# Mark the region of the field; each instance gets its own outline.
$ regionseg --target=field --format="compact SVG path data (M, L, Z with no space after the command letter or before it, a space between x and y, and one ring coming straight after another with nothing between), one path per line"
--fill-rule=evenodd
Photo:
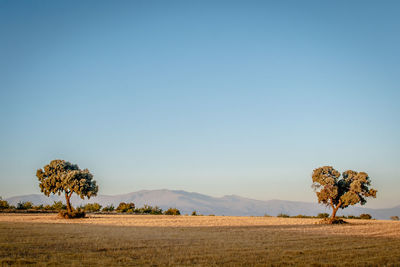
M12 265L67 265L102 266L125 265L165 266L172 265L185 266L189 265L208 266L275 266L279 265L308 266L361 266L370 265L400 266L400 222L390 221L358 220L347 220L350 224L342 225L316 225L317 219L278 218L272 217L183 216L117 215L91 215L86 219L70 220L58 219L55 214L0 214L0 261L3 266Z

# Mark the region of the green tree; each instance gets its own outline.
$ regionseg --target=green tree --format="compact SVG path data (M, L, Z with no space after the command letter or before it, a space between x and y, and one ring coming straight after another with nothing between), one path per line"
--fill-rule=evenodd
M362 219L372 219L372 216L369 214L360 214L359 218Z
M65 210L67 208L66 205L63 204L62 201L54 201L53 206L52 204L51 209L58 211L63 210Z
M319 213L317 216L317 218L329 218L329 214L327 213Z
M96 212L100 211L100 210L102 206L98 203L90 203L86 204L83 208L85 211L90 212Z
M103 208L102 211L105 212L111 212L115 210L115 208L112 204L110 205L109 205Z
M93 176L88 169L81 170L78 165L62 160L52 160L49 164L44 166L43 169L38 169L36 175L40 183L39 184L41 190L47 197L51 194L59 194L64 193L65 195L68 213L71 213L73 209L69 200L74 192L76 194L83 199L85 197L89 198L97 195L98 187L95 180L93 180Z
M34 205L33 208L35 210L43 210L44 208L43 204L39 204L41 205Z
M168 208L170 209L166 210L164 214L167 215L180 215L180 211L176 208Z
M312 179L313 183L312 186L318 198L318 202L331 207L332 209L331 221L333 221L339 208L343 209L349 206L359 203L364 206L367 197L376 197L377 190L370 188L370 179L367 173L363 172L357 172L350 170L346 171L341 174L331 166L324 166L314 170L312 174Z
M20 210L26 210L31 209L33 208L33 204L32 203L28 201L29 202L18 202L17 205L17 209Z
M10 208L9 203L5 200L2 199L2 197L0 197L0 210L4 209L8 209Z
M123 212L133 213L135 210L135 204L133 203L129 203L121 202L117 208L116 211L118 212L125 213Z

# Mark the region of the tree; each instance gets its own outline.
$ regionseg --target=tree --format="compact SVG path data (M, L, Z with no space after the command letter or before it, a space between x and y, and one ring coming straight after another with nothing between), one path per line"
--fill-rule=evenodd
M2 197L0 197L0 210L5 209L9 209L10 207L7 201L2 199Z
M133 203L129 203L121 202L117 208L116 209L117 212L125 213L124 212L130 213L134 213L135 209L135 204Z
M112 204L110 205L109 205L103 208L102 211L105 212L111 212L115 210L115 208Z
M164 214L167 215L180 215L180 211L176 208L168 208L170 209L166 210Z
M98 203L89 203L85 205L83 209L88 212L96 212L100 211L102 206Z
M340 173L331 166L324 166L314 170L312 174L312 179L313 183L312 186L318 198L318 202L331 207L332 209L331 221L333 221L339 208L343 209L349 206L359 203L364 206L367 197L376 197L377 190L370 188L370 179L367 173L363 172L357 172L350 170L343 172L342 177Z
M47 197L51 194L59 194L64 193L65 195L67 207L67 212L71 213L73 209L69 200L74 192L76 194L83 199L85 197L89 198L97 195L98 187L95 180L93 180L93 176L88 169L81 170L78 165L62 160L52 160L49 164L44 166L43 169L38 169L36 175L38 177L40 189Z
M18 202L17 205L17 209L20 210L26 210L31 209L33 208L33 204L32 203L28 201L29 202Z
M372 216L369 214L360 214L359 218L362 219L368 219L366 220L371 219L372 219Z
M67 208L66 205L65 205L60 201L54 201L53 206L52 204L51 209L58 211L63 210L65 210Z
M317 216L317 218L328 218L329 216L329 214L327 213L319 213Z

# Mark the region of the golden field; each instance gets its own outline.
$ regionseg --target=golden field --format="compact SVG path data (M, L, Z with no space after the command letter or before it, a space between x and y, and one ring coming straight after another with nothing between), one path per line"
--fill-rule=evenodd
M72 220L59 219L56 214L0 214L0 263L4 266L12 265L51 266L65 265L88 266L130 266L134 265L155 266L186 266L190 265L205 266L360 266L400 266L400 222L367 220L346 220L350 224L342 225L317 225L318 219L308 219L265 217L192 216L138 215L91 215L87 218Z

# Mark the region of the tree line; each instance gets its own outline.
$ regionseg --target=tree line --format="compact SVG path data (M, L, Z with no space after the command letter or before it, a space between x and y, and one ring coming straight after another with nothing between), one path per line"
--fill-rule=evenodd
M116 207L112 205L103 206L98 203L89 203L85 205L81 205L76 208L78 210L84 211L88 213L114 213L137 214L162 215L181 215L180 209L174 208L170 208L164 211L163 209L157 206L144 205L143 207L137 208L133 202L128 203L122 202ZM35 205L31 202L20 202L15 206L11 205L0 197L0 211L5 212L25 211L36 212L58 212L63 210L67 210L67 206L61 201L56 201L51 205ZM327 213L320 213L315 216L304 215L298 214L300 215L291 216L284 213L280 213L275 217L288 218L318 218L325 219L331 216ZM342 216L338 216L338 218L345 219L372 219L371 214L361 214L358 216L352 215ZM204 216L193 211L190 216ZM395 220L399 220L399 216L391 216L390 219ZM273 217L267 214L266 213L263 217Z
M163 215L181 215L180 210L176 208L170 208L164 211L163 209L157 206L151 206L146 204L142 207L137 208L134 203L128 203L122 202L116 207L112 205L103 206L98 203L89 203L85 205L79 205L76 209L71 206L71 208L80 211L91 213L97 213L101 212L108 213L112 212L117 213L138 214ZM24 202L20 202L15 206L11 205L5 200L0 197L0 211L7 212L19 211L42 212L51 212L68 211L68 207L61 201L56 201L51 205L34 205L31 201Z
M174 208L170 208L164 211L164 210L157 206L143 205L143 207L137 208L134 203L130 202L130 203L121 202L116 208L112 205L103 206L98 203L89 203L85 205L81 205L76 208L78 210L90 213L111 213L138 214L161 215L181 215L180 209ZM9 205L8 202L0 197L0 212L16 212L20 211L37 212L58 212L63 210L67 210L67 205L60 201L56 201L51 205L34 205L31 201L23 202L19 202L17 206ZM284 213L280 213L275 217L282 218L301 218L324 219L331 217L328 213L319 213L315 216L305 215L300 214L293 216ZM353 215L339 216L336 218L345 219L357 219L368 220L372 219L372 215L364 213L357 216ZM191 216L204 216L196 211L192 211ZM399 216L391 216L390 219L397 221L399 220ZM273 217L265 213L264 217ZM211 214L207 216L214 216Z

